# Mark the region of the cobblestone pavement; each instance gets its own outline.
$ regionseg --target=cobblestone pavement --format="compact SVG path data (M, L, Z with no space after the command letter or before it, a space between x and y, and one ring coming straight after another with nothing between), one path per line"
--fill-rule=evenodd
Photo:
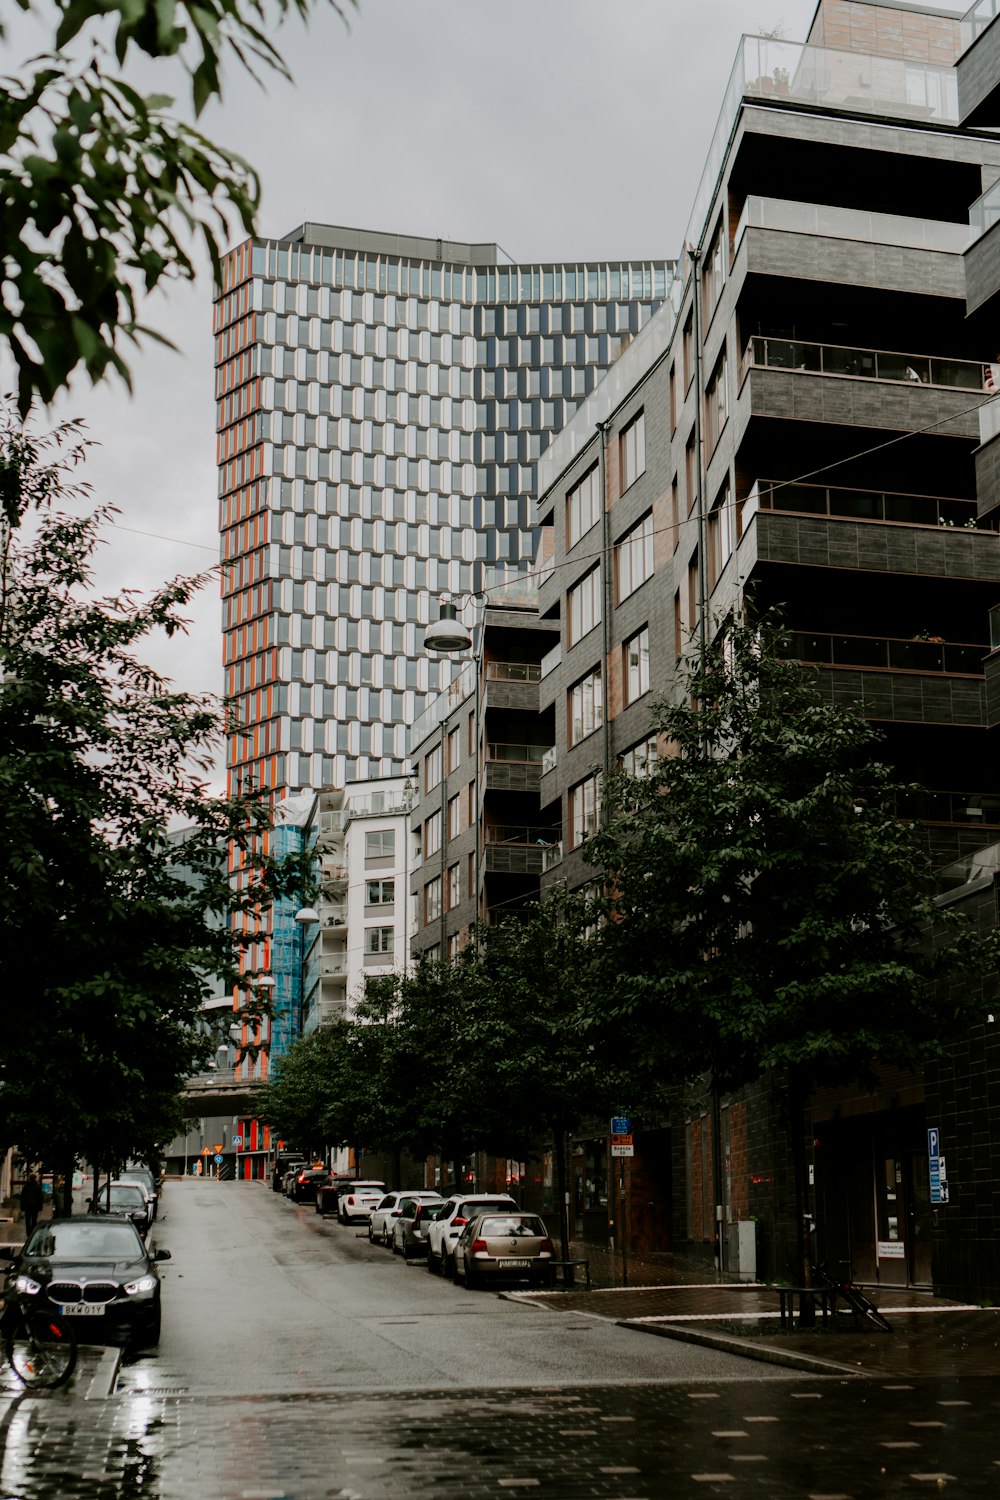
M1000 1387L995 1381L885 1382L804 1379L604 1388L204 1399L146 1395L86 1403L58 1393L0 1404L0 1490L5 1500L335 1500L382 1500L447 1492L464 1500L497 1500L523 1491L568 1500L686 1500L716 1495L781 1500L885 1500L948 1491L959 1497L995 1497L1000 1487Z

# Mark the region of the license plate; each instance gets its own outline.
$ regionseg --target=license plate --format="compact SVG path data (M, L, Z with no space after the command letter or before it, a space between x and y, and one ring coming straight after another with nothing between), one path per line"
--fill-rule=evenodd
M99 1304L67 1304L59 1305L59 1312L66 1316L94 1316L103 1315L105 1310L104 1306Z
M503 1266L509 1268L527 1269L531 1267L532 1262L527 1259L501 1257L498 1262Z

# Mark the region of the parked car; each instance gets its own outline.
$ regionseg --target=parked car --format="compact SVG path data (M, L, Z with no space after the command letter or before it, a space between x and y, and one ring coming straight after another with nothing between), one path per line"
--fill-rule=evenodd
M550 1265L554 1255L554 1246L543 1222L537 1215L518 1213L501 1214L488 1212L478 1214L465 1225L458 1238L454 1253L454 1274L456 1282L471 1289L492 1281L507 1279L527 1280L534 1285L548 1285L550 1278Z
M431 1202L443 1202L442 1195L434 1190L394 1190L384 1196L371 1213L369 1221L368 1237L371 1244L376 1242L388 1247L391 1242L394 1222L399 1217L402 1204L408 1200L417 1200Z
M272 1188L275 1193L283 1191L284 1178L290 1168L295 1167L302 1168L306 1166L305 1158L299 1153L288 1153L282 1152L277 1155L272 1172Z
M454 1250L460 1233L470 1219L481 1213L519 1211L516 1202L508 1194L456 1194L448 1198L443 1213L427 1227L427 1255L428 1269L446 1275L452 1274Z
M355 1179L351 1177L342 1175L333 1175L329 1182L318 1187L316 1193L316 1212L322 1215L337 1213L339 1193L348 1189Z
M21 1296L31 1306L81 1320L80 1336L91 1342L128 1342L136 1348L157 1344L161 1326L161 1286L157 1264L170 1258L169 1250L148 1250L131 1220L124 1217L95 1214L49 1221L37 1226L20 1252L0 1246L0 1258L12 1261L5 1278L5 1293Z
M318 1187L329 1180L330 1174L327 1168L304 1168L296 1173L292 1182L289 1194L297 1203L310 1202L315 1202Z
M140 1182L113 1181L110 1185L102 1188L96 1201L90 1204L91 1212L128 1217L145 1239L153 1223L152 1207L147 1192Z
M118 1180L125 1182L138 1182L142 1184L148 1193L152 1208L152 1218L156 1219L158 1212L160 1181L150 1168L141 1166L129 1166L120 1173Z
M282 1179L282 1193L287 1197L291 1196L294 1183L298 1174L302 1169L301 1163L287 1168Z
M386 1193L385 1183L373 1180L352 1180L338 1195L337 1219L340 1224L347 1225L354 1222L363 1222L367 1220L371 1211Z
M427 1229L429 1224L441 1214L445 1207L444 1200L427 1201L408 1198L401 1201L399 1216L393 1221L392 1236L392 1250L394 1254L401 1254L406 1261L427 1255Z

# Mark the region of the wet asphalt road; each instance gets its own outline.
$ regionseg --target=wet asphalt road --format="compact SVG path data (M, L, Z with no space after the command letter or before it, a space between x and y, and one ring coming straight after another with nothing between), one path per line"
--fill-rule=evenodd
M469 1500L527 1492L569 1499L633 1500L720 1495L779 1500L849 1500L948 1493L959 1497L1000 1495L1000 1383L992 1379L905 1381L817 1378L631 1332L586 1315L560 1315L486 1294L468 1294L371 1246L356 1232L325 1222L254 1184L169 1183L157 1242L169 1247L161 1350L125 1364L115 1394L103 1396L92 1359L70 1389L32 1398L0 1388L0 1496L8 1500L372 1500L446 1493Z

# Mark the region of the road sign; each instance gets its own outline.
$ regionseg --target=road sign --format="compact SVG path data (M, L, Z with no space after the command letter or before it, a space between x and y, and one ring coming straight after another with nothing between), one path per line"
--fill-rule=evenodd
M610 1124L610 1133L612 1136L621 1135L631 1135L632 1131L632 1122L631 1117L612 1117Z
M929 1157L935 1157L939 1155L939 1130L936 1128L928 1128L927 1134L928 1140L928 1153Z
M928 1156L930 1203L937 1206L949 1203L949 1193L945 1158L940 1153L940 1136L938 1128L932 1127L927 1130L928 1144Z
M612 1158L622 1158L634 1156L633 1138L631 1133L612 1134L611 1141L611 1152Z
M217 1164L221 1164L223 1161L223 1156L217 1153L214 1157L214 1162Z
M211 1148L206 1146L207 1147L202 1148L201 1155L207 1156L212 1154Z
M213 1144L212 1151L217 1154L223 1152L223 1144Z
M235 1147L240 1147L243 1143L243 1138L241 1134L237 1134L232 1137L232 1142Z

